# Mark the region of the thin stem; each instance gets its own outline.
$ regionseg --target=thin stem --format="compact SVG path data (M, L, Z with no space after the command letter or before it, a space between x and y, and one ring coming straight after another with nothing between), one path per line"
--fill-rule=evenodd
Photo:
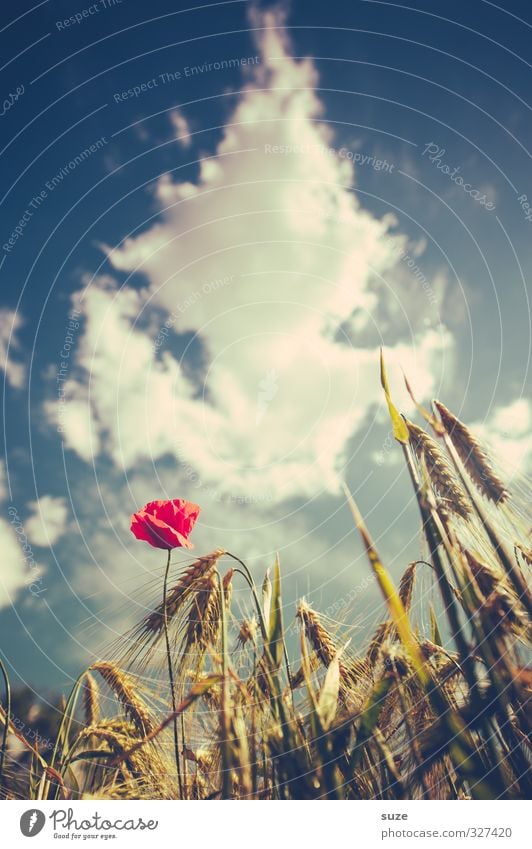
M448 618L452 635L459 653L465 679L469 687L471 697L478 704L478 679L476 674L472 649L463 633L455 603L447 577L446 571L439 553L439 544L442 543L452 569L453 565L451 554L446 550L445 538L435 524L431 511L425 507L424 499L408 448L404 443L402 447L406 463L415 492L422 520L423 530L427 541L432 562L438 578L438 582L443 600L445 612ZM466 749L463 753L466 758L459 764L454 756L450 758L464 777L468 778L468 761L479 766L478 760L479 754L475 749L473 744L464 737ZM436 687L432 687L427 693L430 702L434 702L437 715L440 714L440 693ZM504 788L504 779L498 767L500 786ZM497 763L496 754L493 749L491 753Z
M183 754L183 771L182 778L184 793L184 799L188 798L188 775L186 751L187 749L186 743L185 726L185 716L184 712L180 715L181 735L181 750Z
M460 654L466 678L471 691L476 692L477 683L471 653L471 649L463 633L456 608L455 603L438 549L438 542L434 533L430 513L426 510L418 481L407 446L403 445L403 452L407 467L416 496L422 520L423 529L428 545L430 554L437 577L444 604L444 609L449 621L452 636Z
M229 552L225 552L227 556L232 558L242 566L244 571L238 569L234 570L243 575L247 582L252 592L255 602L257 610L262 637L266 648L268 640L268 635L263 613L256 588L254 580L249 569L241 559ZM283 654L291 697L292 704L295 710L294 697L290 664L285 640L283 634Z
M430 788L427 783L426 773L416 734L410 721L410 711L407 703L401 678L397 670L397 664L393 660L393 669L396 686L398 693L404 720L406 731L408 735L415 764L415 770L421 785L424 798L431 799Z
M227 646L227 622L225 596L221 577L218 571L216 570L220 600L221 623L222 639L222 714L221 718L222 742L222 798L226 800L231 798L231 765L229 731L228 714L228 702L227 677L228 669Z
M230 557L241 565L244 571L238 570L246 579L254 597L263 641L266 642L268 638L266 625L261 605L256 589L255 583L249 569L241 559L227 551L226 556Z
M487 514L468 479L464 466L448 434L445 432L442 438L463 486L484 529L493 547L521 602L530 616L532 612L532 602L529 590L519 569L514 564L498 534L488 518Z
M173 668L168 628L167 592L167 588L170 565L171 550L169 548L163 584L163 619L169 682L170 687L173 718L174 748L176 767L180 798L183 798L183 791L179 752L179 744L178 721Z
M50 764L50 767L54 768L59 758L63 759L65 750L68 745L77 702L82 682L86 674L86 669L78 676L70 693L64 709L61 721L57 734ZM46 799L51 782L46 772L43 775L43 782L41 790L43 794L42 798ZM56 799L60 789L58 785L55 792Z
M2 784L3 769L7 745L7 738L11 712L11 692L9 680L5 666L2 660L0 658L0 670L4 679L6 696L5 723L2 737L2 741L0 753L0 789Z

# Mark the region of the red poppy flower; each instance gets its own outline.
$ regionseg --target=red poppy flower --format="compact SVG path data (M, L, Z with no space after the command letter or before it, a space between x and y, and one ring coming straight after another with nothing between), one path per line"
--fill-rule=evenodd
M182 499L173 500L160 500L148 503L139 511L133 514L131 520L131 530L137 539L144 540L154 547L168 550L179 547L190 548L194 547L188 538L199 514L200 506Z

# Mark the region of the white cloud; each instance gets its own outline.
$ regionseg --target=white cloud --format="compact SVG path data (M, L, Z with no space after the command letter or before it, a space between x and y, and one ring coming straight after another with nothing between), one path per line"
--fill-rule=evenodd
M187 120L183 113L179 110L175 109L170 114L171 123L175 131L176 137L182 147L186 148L190 147L191 143L190 128Z
M54 545L67 530L68 506L65 498L43 495L39 499L28 504L30 515L25 524L25 531L30 542L37 546L46 547Z
M10 606L15 603L22 589L27 588L30 594L28 598L37 598L42 594L43 588L41 577L43 570L35 561L28 534L16 508L10 507L7 513L9 519L0 518L0 609ZM0 459L0 504L4 505L8 498L8 494L4 462Z
M20 344L17 337L17 333L23 322L19 314L7 309L0 309L0 368L4 371L8 383L15 388L21 388L24 384L26 371L24 365L13 359L13 353L20 351Z
M10 524L0 517L0 554L2 565L0 572L0 608L10 606L15 600L19 592L25 585L26 573L21 549L16 535Z
M401 237L391 235L392 218L380 220L362 209L352 190L354 175L351 163L331 153L332 135L318 119L322 109L314 91L318 76L310 60L296 62L287 54L285 38L273 27L259 35L263 61L245 87L213 157L200 159L198 182L173 183L168 176L158 181L156 195L162 213L157 223L109 254L112 265L119 271L141 271L150 283L142 292L104 277L93 280L84 293L85 326L75 356L84 377L73 376L66 386L67 403L61 419L66 444L86 460L100 451L111 457L116 466L131 469L143 459L154 462L169 454L179 459L186 476L194 475L224 491L278 500L325 491L336 492L350 438L365 421L370 405L381 402L377 350L353 339L350 345L338 341L334 335L356 310L359 331L372 324L372 310L387 311L371 282L395 266ZM440 354L451 346L450 334L422 328L406 328L406 335L388 350L388 359L404 366L422 398L432 392ZM200 340L208 364L199 378L190 376L191 360L172 354L185 332ZM397 298L419 303L419 293L402 288L399 274L390 294L390 313L395 315ZM58 410L49 404L48 416L58 422ZM265 23L280 23L270 13Z
M472 430L477 436L491 447L506 481L510 481L516 474L530 475L532 471L532 404L527 398L519 398L507 405L497 407L486 421L477 423L472 425Z

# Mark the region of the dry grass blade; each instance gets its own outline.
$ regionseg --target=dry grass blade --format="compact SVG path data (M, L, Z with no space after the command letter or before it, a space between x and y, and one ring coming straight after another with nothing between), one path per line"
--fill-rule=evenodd
M488 499L497 504L505 502L509 497L509 493L504 484L494 471L486 452L478 440L464 423L459 420L446 406L438 401L434 401L435 405L439 413L442 422L453 444L471 479L482 494Z

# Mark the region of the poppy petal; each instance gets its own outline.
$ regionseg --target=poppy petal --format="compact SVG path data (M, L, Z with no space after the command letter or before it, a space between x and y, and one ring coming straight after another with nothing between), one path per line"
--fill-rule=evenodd
M187 539L200 512L200 506L182 499L150 501L131 518L131 530L137 539L145 541L154 547L168 550L179 547L192 548L192 543Z

